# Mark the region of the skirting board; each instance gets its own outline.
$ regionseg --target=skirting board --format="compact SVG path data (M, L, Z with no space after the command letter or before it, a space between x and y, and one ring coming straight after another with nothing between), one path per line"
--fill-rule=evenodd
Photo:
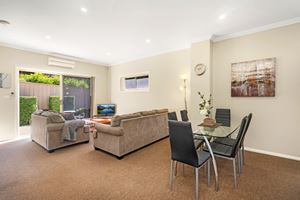
M295 161L300 161L300 157L287 155L285 154L278 153L262 150L256 149L248 147L245 147L245 150L248 151L257 153L269 155L273 156L280 157L288 159L297 160Z

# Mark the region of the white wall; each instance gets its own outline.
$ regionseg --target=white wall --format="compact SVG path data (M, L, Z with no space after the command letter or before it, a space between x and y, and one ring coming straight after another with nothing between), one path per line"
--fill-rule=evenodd
M184 109L184 93L179 88L184 84L180 76L184 74L189 75L190 65L190 53L188 49L147 58L114 66L112 66L110 70L111 76L111 102L117 104L117 113L119 114L151 109L158 108L168 108L171 110L177 110ZM142 72L150 72L150 92L120 92L120 77L125 75L139 73Z
M108 93L108 87L107 83L108 71L107 67L85 63L77 62L74 69L68 69L53 67L47 65L48 61L48 56L44 55L0 46L0 72L4 72L12 74L12 85L11 89L0 89L0 141L13 138L17 136L17 120L18 116L17 109L17 95L10 95L11 91L17 93L17 84L16 80L17 72L17 68L20 67L29 69L33 69L51 72L54 72L66 74L78 75L95 76L95 91L94 104L100 103L104 103L109 102Z
M250 112L253 112L253 120L246 138L245 145L250 148L293 156L300 158L300 144L299 146L300 136L299 126L300 120L300 90L299 92L300 81L299 77L300 73L300 24L289 26L245 36L214 43L213 48L213 87L214 103L216 107L226 107L231 108L234 123L238 122L243 116ZM276 76L276 97L270 97L244 98L238 97L232 98L230 92L231 70L231 63L270 57L277 57Z
M188 110L189 118L192 123L194 131L199 128L198 125L204 120L205 116L200 115L199 108L200 97L198 91L205 95L205 98L208 98L211 93L211 71L212 73L211 66L211 59L212 55L211 53L212 45L210 40L206 40L208 41L204 41L192 44L190 52L191 52L190 77L190 105ZM196 75L194 68L197 64L203 64L206 66L206 70L204 74L200 76Z

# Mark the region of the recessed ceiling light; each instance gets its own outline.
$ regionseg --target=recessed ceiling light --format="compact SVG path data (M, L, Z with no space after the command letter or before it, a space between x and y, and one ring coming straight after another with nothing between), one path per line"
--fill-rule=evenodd
M219 16L219 20L223 20L228 16L225 14L223 14Z
M81 7L81 9L80 9L83 13L87 13L87 9L85 7Z
M150 39L146 39L145 41L148 45L149 43L150 45L151 41Z
M45 37L47 40L51 39L51 36L50 35L46 35Z
M0 24L5 25L9 25L11 23L5 20L0 20Z
M109 52L107 52L106 55L109 56L112 54Z

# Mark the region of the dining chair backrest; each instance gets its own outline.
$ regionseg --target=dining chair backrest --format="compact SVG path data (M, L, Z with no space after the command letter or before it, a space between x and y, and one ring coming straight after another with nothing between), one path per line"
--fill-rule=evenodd
M230 109L217 108L216 111L216 113L215 118L217 123L222 123L223 127L224 126L230 127L231 125L231 114Z
M248 117L247 115L247 121L245 125L245 129L243 133L241 141L241 146L243 144L245 137L245 136L247 132L252 119L252 113L249 113Z
M176 112L169 112L168 114L168 118L169 120L173 120L178 121L178 120Z
M187 110L181 110L180 112L182 121L187 121L185 122L189 121Z
M171 148L171 156L172 160L178 161L192 166L195 167L199 167L198 157L195 146L194 141L193 134L190 122L186 122L170 120L168 121L169 127L169 136Z
M230 156L235 157L236 153L237 153L242 141L245 130L245 127L247 122L248 116L245 116L242 120L240 125L238 134L236 140L235 145L234 143L232 154L232 155Z

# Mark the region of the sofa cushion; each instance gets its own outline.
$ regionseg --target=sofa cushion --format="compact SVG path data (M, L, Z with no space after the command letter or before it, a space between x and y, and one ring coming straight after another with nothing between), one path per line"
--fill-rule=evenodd
M111 126L113 127L120 126L121 120L126 119L134 118L139 117L141 117L141 113L133 113L131 114L117 115L112 118L111 122Z
M41 114L41 116L47 117L48 124L49 123L64 123L65 121L65 120L61 114L57 112L47 111L43 111Z
M61 114L64 119L67 120L74 120L75 119L74 114L75 113L66 112L62 112Z
M168 109L157 109L155 110L157 114L166 113L168 113Z
M65 121L65 119L59 114L53 114L49 116L48 117L48 122L51 123L64 123Z
M43 112L43 110L36 110L33 114L37 115L41 115Z
M43 111L41 114L42 116L47 117L53 114L53 112L49 111Z
M155 110L151 110L149 111L145 111L139 112L144 116L152 115L156 114L156 111Z

